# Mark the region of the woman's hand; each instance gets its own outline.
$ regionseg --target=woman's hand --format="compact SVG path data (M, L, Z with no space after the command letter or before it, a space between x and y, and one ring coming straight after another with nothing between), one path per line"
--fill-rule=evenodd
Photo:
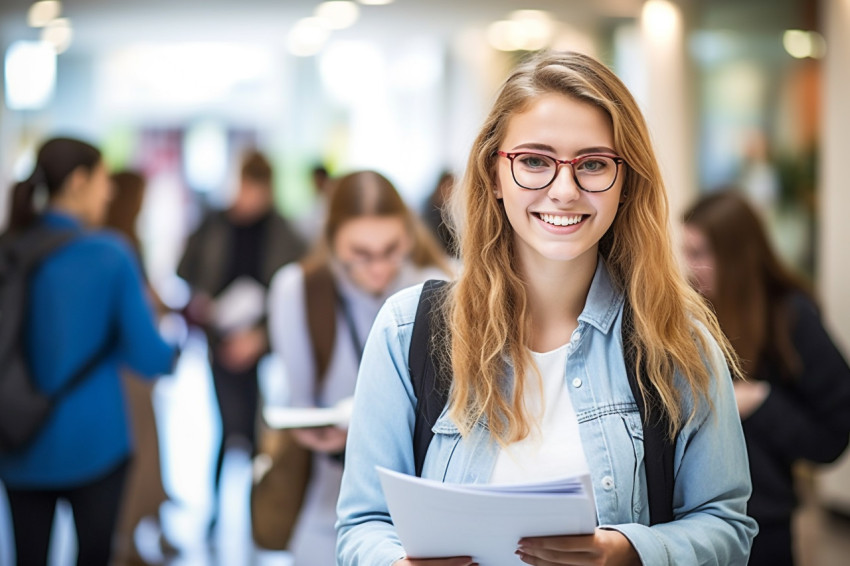
M248 330L240 331L230 335L221 342L218 353L221 363L229 370L235 372L242 372L255 365L265 352L268 346L267 336L264 330L259 328L254 328Z
M472 557L465 557L440 558L428 559L418 559L408 558L397 561L392 566L478 566L478 564L472 560Z
M537 566L552 565L596 566L640 566L641 562L638 554L627 538L621 533L615 530L597 528L593 535L578 535L522 538L519 542L517 553L523 562Z
M315 452L334 454L341 452L345 447L347 436L347 429L331 426L324 427L304 428L293 429L292 432L296 441L304 447Z
M764 381L744 381L736 380L734 384L734 389L739 415L742 420L746 419L762 405L770 392L770 386L768 382Z

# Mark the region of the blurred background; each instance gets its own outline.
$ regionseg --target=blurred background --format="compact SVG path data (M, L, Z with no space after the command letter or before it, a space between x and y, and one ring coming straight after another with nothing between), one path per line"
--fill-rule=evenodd
M367 0L321 3L316 0L146 0L79 0L57 1L3 0L0 10L0 45L4 66L0 112L0 219L6 220L8 187L30 172L38 143L59 133L87 139L102 148L111 169L135 168L149 180L139 227L149 281L165 303L178 309L188 292L174 273L185 241L205 209L226 207L232 195L238 157L245 148L262 147L274 164L276 201L281 213L297 222L311 211L317 197L310 177L313 167L321 163L333 174L373 167L390 178L413 207L421 208L444 171L462 174L470 144L497 87L513 64L527 52L546 47L584 51L607 62L637 96L648 120L667 181L674 220L700 194L731 183L740 186L765 214L774 242L786 260L815 283L827 323L846 355L850 350L850 264L846 246L850 239L850 193L843 182L850 132L850 0ZM191 541L205 508L208 484L196 480L207 471L216 424L207 407L211 397L201 353L183 358L175 375L157 385L157 419L171 431L163 441L166 486L180 504L171 518L178 540ZM826 564L830 551L846 558L848 529L836 531L845 547L816 542L843 527L822 509L850 514L850 462L846 461L812 473L812 504L808 564ZM243 505L249 470L247 460L230 464L234 505ZM243 521L224 545L236 558L222 563L239 564L251 537ZM8 524L0 503L0 566L10 565Z

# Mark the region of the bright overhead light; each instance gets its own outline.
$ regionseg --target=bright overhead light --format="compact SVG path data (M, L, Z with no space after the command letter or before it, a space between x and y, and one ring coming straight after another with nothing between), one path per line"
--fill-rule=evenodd
M290 32L288 36L288 48L293 55L305 57L315 55L322 49L330 34L329 30L325 27L324 22L318 18L313 17L300 19Z
M62 53L67 50L71 43L73 34L70 20L67 18L59 18L53 20L42 29L41 36L41 40L53 45L57 54Z
M675 33L681 26L681 22L680 13L677 7L668 0L648 0L644 5L642 11L642 18L647 30L653 35L663 37L669 37Z
M315 10L314 15L322 21L327 28L335 30L347 28L354 24L358 18L359 14L359 8L357 4L352 1L344 0L325 1L318 5Z
M534 51L544 48L550 43L554 29L553 21L546 12L534 10L518 10L510 14L510 19L493 22L488 28L487 33L488 41L493 48L504 51L515 51L519 50Z
M493 48L503 51L514 51L522 49L523 45L523 37L520 23L512 20L503 20L494 22L488 26L487 33L488 41Z
M393 3L394 0L358 0L359 3L363 5L387 5Z
M546 12L538 10L516 10L509 15L511 20L517 22L521 25L521 30L523 49L531 51L541 49L547 46L552 38L554 26L550 15Z
M785 49L792 57L800 59L807 58L822 58L826 53L826 42L822 35L816 32L800 30L786 30L783 35L783 45Z
M51 100L55 88L56 70L56 54L52 46L43 42L23 41L18 41L11 44L5 53L5 95L7 107L12 110L38 109L43 107Z
M61 12L61 2L54 0L44 0L33 3L29 8L27 16L28 25L31 27L43 27L48 24L51 20L58 18Z

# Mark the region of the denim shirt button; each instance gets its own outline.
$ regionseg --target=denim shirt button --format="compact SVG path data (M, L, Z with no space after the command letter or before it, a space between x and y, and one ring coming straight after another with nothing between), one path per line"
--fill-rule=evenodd
M581 386L582 384L582 380L579 378L574 378L572 381L572 385L576 388L582 387Z
M614 481L612 477L610 476L606 476L602 478L601 483L603 488L607 491L609 491L614 488Z

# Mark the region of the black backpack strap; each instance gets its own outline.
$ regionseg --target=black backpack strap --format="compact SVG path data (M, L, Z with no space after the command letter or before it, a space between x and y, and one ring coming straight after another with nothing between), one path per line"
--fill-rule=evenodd
M83 234L82 230L68 229L55 229L40 224L30 228L18 235L9 235L12 239L9 249L7 261L17 262L18 268L24 270L28 277L34 269L52 253ZM68 393L85 380L91 373L117 346L118 335L117 329L112 328L109 332L103 345L55 392L50 396L51 402L55 402Z
M58 390L51 395L51 402L55 402L67 394L90 376L94 369L110 355L116 349L118 342L118 333L116 329L110 330L104 343L88 360L85 364L74 373L72 377L65 382Z
M437 365L431 346L431 336L434 308L438 303L434 300L439 296L439 292L445 285L446 281L430 280L424 284L418 305L409 349L409 369L411 381L417 398L417 402L413 441L414 459L416 476L421 476L426 453L433 436L432 428L448 401L448 389L439 385Z
M647 388L647 399L641 393L636 374L637 358L636 347L632 339L634 329L631 305L626 298L623 308L622 338L624 351L624 359L630 387L638 407L643 425L644 441L644 463L646 475L650 520L651 525L673 521L673 495L674 481L673 468L675 447L668 435L668 417L652 388ZM645 367L642 367L641 375L646 375ZM647 412L647 402L650 408Z

